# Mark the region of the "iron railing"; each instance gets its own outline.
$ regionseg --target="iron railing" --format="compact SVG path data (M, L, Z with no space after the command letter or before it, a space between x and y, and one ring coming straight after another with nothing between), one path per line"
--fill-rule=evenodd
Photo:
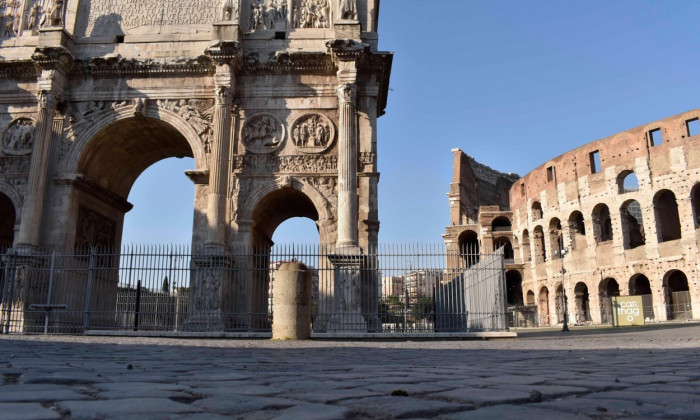
M189 331L270 332L273 319L274 279L281 262L296 260L303 263L312 270L313 286L312 328L315 333L369 332L374 333L427 333L508 330L502 249L490 255L447 252L443 246L389 245L349 254L321 246L286 245L265 249L241 249L213 254L183 246L126 246L118 253L93 248L67 253L55 251L24 253L10 250L3 254L0 278L0 332L5 333L82 333L95 330L184 332Z

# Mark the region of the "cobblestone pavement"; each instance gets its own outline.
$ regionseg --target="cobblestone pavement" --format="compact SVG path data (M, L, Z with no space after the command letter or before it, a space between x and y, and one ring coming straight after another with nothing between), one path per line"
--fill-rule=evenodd
M482 341L349 342L135 338L112 337L0 336L0 419L88 419L92 418L185 419L249 418L254 419L436 418L441 419L517 419L700 418L700 325L694 324L661 328L559 332L522 334L518 339Z

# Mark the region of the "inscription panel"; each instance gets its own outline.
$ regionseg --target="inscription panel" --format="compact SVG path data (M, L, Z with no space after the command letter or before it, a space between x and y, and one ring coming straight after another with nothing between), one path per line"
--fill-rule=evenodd
M211 32L211 24L218 19L219 2L210 0L91 0L81 2L76 29L76 36L105 36L125 34L147 34L187 32L207 30ZM160 27L171 27L161 32ZM179 32L176 27L183 27Z

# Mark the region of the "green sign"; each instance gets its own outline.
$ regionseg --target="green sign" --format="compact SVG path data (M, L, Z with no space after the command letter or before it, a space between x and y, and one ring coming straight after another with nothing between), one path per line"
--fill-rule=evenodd
M642 297L640 296L617 296L612 298L613 326L635 326L644 325L644 315Z

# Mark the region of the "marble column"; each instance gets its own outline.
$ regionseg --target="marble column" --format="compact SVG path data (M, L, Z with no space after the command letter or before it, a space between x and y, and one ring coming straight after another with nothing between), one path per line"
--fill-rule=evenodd
M39 94L39 111L36 123L34 143L33 144L31 162L27 186L27 194L23 206L22 221L19 232L17 243L20 248L26 248L37 247L40 243L40 231L48 173L54 115L56 108L57 98L55 93L43 89Z
M339 106L339 145L338 168L338 232L337 247L341 248L356 247L358 243L358 215L357 174L357 151L356 108L357 86L353 83L343 83L337 87Z

